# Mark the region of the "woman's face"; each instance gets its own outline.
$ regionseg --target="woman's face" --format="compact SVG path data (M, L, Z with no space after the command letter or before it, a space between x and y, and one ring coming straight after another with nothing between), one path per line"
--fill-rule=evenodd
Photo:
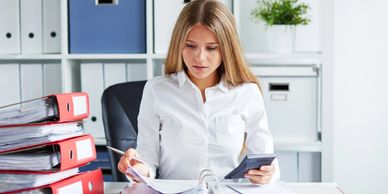
M202 24L196 24L188 34L185 43L183 50L183 59L185 64L188 69L188 73L190 78L199 79L209 78L216 75L217 71L215 71L220 65L222 62L222 56L218 40L215 34Z

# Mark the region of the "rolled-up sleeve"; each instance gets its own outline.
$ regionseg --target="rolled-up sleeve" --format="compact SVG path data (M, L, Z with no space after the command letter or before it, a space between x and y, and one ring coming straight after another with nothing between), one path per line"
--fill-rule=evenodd
M250 154L255 154L274 153L274 147L273 138L269 130L268 124L268 120L266 112L262 95L257 85L255 85L249 103L250 103L248 116L246 129L247 135L246 139L247 153ZM278 180L280 177L280 171L277 159L274 163L276 167L276 170L272 180Z
M153 92L153 85L148 81L145 85L141 102L139 111L138 120L137 151L141 158L147 162L150 169L150 177L155 179L156 171L159 165L159 155L160 151L159 144L159 137L160 119L157 113L155 106L155 96Z

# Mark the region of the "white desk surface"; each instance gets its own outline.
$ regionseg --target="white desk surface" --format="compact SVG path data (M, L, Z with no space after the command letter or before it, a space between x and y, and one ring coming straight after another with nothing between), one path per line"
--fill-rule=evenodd
M296 194L344 194L337 186L337 184L333 183L286 183L286 186L288 186L290 190L294 192ZM104 182L104 186L105 194L119 194L128 183L122 182Z

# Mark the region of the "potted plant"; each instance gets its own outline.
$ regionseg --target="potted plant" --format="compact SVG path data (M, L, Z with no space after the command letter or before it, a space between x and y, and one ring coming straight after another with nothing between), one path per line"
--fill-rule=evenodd
M251 14L255 20L262 21L266 25L268 45L268 51L276 53L292 53L294 45L295 33L296 26L301 25L306 25L310 23L310 20L307 13L310 8L308 4L298 2L298 0L257 0L257 6L252 10Z

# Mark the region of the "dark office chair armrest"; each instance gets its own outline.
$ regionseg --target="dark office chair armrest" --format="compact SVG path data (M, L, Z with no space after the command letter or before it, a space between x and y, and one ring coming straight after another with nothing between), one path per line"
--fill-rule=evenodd
M136 148L137 128L137 118L138 114L143 91L146 81L137 81L135 82L129 82L112 85L105 90L101 98L102 108L102 115L107 145L123 150L127 150L129 148ZM108 151L111 166L113 181L127 181L125 175L118 171L117 166L121 156L109 150Z

